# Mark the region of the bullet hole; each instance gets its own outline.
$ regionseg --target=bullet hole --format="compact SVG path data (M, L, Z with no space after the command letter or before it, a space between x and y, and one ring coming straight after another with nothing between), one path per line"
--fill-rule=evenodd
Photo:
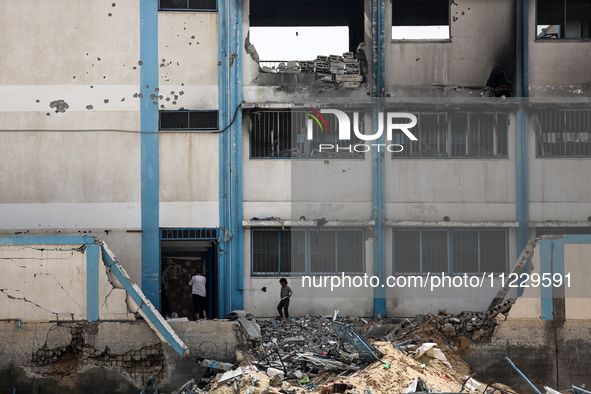
M134 66L133 69L136 70L138 68Z
M191 41L190 43L189 41L189 45L192 45Z
M75 77L77 76L73 76L73 79L77 78Z
M444 216L443 220L447 222L451 220L450 219L448 216Z
M199 42L196 42L197 45L199 45Z
M195 36L191 36L192 39L195 39Z
M157 105L157 102L155 101L153 101L153 105Z
M50 103L50 108L55 108L55 112L58 113L64 113L69 107L69 105L63 100L55 100Z
M138 94L136 93L132 96L135 98L139 97L138 96Z
M50 113L46 113L46 116L51 116Z
M186 28L183 29L186 30Z
M138 60L138 65L141 65L139 66L143 65L143 61L141 59L139 62Z
M464 15L465 13L463 11L461 15Z
M108 104L109 102L109 100L107 99L105 99L103 100L105 104Z
M103 76L103 79L106 79L106 76Z
M93 85L91 85L90 87L92 90L93 86Z
M156 97L156 95L155 94L151 94L150 97L150 98L154 100Z
M116 5L116 3L112 3L112 7L115 7Z
M159 99L163 99L163 96L161 95L159 95Z
M90 54L86 53L87 56Z
M98 59L96 60L101 61L101 58L99 57L96 58Z
M125 101L125 98L123 98L122 97L121 102Z
M160 108L165 108L165 106L163 105L161 105Z
M176 93L173 91L171 91L170 94L173 95Z
M39 103L41 101L38 99L37 98L36 103Z
M174 95L174 100L178 100L178 95Z
M180 91L179 94L179 95L183 96L181 95L184 95L184 91Z
M170 100L170 98L167 97L166 100L168 103Z
M181 86L184 86L184 83L181 83Z
M108 13L108 16L111 17L112 15L112 13Z
M91 105L87 105L86 108L88 110L92 110L93 108L93 106Z
M155 90L154 88L155 92L159 92L159 88L155 88Z
M176 105L176 101L173 101L172 104L175 105Z
M149 89L149 85L146 85L146 89Z
M94 64L91 64L91 66L94 66Z
M143 94L140 93L138 96L139 98L143 98Z
M160 65L161 68L165 66L164 62L163 64L162 62Z
M177 64L178 67L180 65L178 61Z
M165 62L165 59L162 59L162 62Z
M267 291L267 287L263 287L262 286L261 291L266 292Z
M416 58L416 61L418 61L422 58L418 57L420 58Z

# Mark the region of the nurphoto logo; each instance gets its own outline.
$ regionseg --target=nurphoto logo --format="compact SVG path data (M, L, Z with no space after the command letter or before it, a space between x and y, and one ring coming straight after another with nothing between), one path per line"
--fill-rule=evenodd
M321 109L320 112L308 108L307 131L307 139L311 141L314 137L313 134L314 123L317 124L321 132L328 131L328 125L322 114L332 114L336 116L338 123L338 140L344 142L335 144L329 144L323 143L318 145L320 152L327 151L367 152L376 147L379 151L402 152L404 148L400 143L391 143L393 139L394 131L399 130L408 138L412 141L418 141L417 137L409 130L417 125L417 117L411 113L401 112L378 112L378 126L377 131L373 134L365 134L360 131L359 122L359 112L352 112L353 121L351 123L350 115L340 110L334 109ZM386 139L389 143L384 144L376 143L347 144L351 139L351 124L353 124L353 133L359 140L368 141L374 141L380 138L386 129ZM399 123L406 118L410 122Z

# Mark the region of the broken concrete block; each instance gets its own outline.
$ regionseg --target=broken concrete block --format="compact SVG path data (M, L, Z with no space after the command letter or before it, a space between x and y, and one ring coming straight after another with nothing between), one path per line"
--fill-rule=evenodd
M388 334L389 331L385 326L381 325L374 325L369 328L365 335L368 338L379 338L383 337ZM340 76L337 76L338 81Z

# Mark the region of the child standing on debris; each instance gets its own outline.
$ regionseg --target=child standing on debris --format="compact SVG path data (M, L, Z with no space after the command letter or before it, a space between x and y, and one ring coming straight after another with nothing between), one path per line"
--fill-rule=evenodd
M288 310L289 306L290 298L293 294L291 288L287 285L288 283L285 278L281 278L279 282L281 285L280 295L281 299L279 305L278 303L277 309L279 313L279 318L286 317L284 318L289 318L289 314Z

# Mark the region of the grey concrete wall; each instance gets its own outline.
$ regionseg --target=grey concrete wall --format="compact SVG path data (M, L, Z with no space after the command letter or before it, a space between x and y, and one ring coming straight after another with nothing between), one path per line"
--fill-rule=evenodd
M17 392L37 392L41 390L52 390L56 392L83 393L123 393L138 392L150 376L156 376L159 390L170 393L192 378L199 378L203 372L196 362L197 358L208 358L220 361L232 362L240 342L240 327L238 323L209 321L199 322L170 322L190 349L190 356L182 358L169 346L161 341L144 321L133 322L99 322L95 323L77 322L23 323L23 329L19 331L14 322L0 322L0 338L11 338L0 349L0 392L12 392L13 386L10 369L12 364Z
M449 96L480 96L492 71L501 70L511 75L514 73L515 11L515 0L496 0L483 2L476 0L458 0L450 2L450 40L398 41L390 39L391 35L392 6L391 2L386 2L386 77L387 93L393 96L424 96L428 97Z

